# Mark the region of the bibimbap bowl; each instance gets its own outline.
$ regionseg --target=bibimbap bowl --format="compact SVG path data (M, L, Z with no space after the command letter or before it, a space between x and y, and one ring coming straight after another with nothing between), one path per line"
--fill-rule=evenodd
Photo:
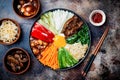
M40 18L36 20L31 29L30 36L30 46L33 53L38 60L45 66L47 66L53 69L54 70L65 70L73 68L79 64L81 64L88 54L90 49L91 43L91 35L89 27L83 18L79 16L75 13L72 11L66 9L58 8L57 9L53 9L45 12L40 16Z

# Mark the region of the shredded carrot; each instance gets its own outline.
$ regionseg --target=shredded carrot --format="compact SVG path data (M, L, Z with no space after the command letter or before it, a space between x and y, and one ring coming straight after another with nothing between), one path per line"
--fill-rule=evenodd
M50 51L51 53L51 46L50 48L51 45L45 48L45 49L41 54L42 56L41 60L44 60L49 54Z
M54 39L54 42L47 46L45 50L41 53L41 58L39 58L39 61L43 64L48 66L54 69L58 69L59 68L58 55L58 48L63 47L66 45L65 37L58 35L56 35Z
M58 48L53 44L52 44L46 48L41 54L43 56L38 60L45 65L46 65L54 69L58 69L59 68L58 61L58 50L57 52Z

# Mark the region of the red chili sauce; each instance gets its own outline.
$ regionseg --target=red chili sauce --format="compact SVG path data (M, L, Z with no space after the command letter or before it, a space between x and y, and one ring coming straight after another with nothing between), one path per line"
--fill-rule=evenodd
M92 17L93 22L98 23L102 22L102 18L103 18L101 14L99 13L95 13Z

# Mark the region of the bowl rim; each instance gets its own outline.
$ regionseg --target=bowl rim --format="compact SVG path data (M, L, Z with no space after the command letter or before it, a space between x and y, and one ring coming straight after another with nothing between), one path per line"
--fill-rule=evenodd
M7 50L3 60L4 67L6 70L7 71L13 74L17 74L17 75L25 73L29 68L30 66L30 56L28 52L22 48L18 47L12 47L14 48L9 48L11 49ZM5 64L5 60L7 55L8 55L11 50L20 50L24 52L27 56L28 58L28 64L26 68L22 71L18 72L17 73L9 70Z
M98 10L93 10L90 14L89 19L90 23L95 26L101 26L105 23L106 19L106 15L103 10L97 9ZM97 23L93 22L92 17L95 13L100 13L101 14L103 18L101 22L99 23Z
M87 57L90 51L91 47L92 37L91 39L92 35L91 37L91 31L89 26L86 20L80 16L80 15L73 11L69 9L63 8L56 8L52 9L42 12L43 13L39 15L39 16L34 22L31 28L29 36L29 41L30 49L32 52L32 53L37 60L38 60L35 56L32 50L30 43L31 32L33 27L36 21L37 22L39 20L42 15L46 13L51 11L52 12L56 10L61 10L68 11L74 14L82 20L87 26L89 30L88 31L90 38L90 42L88 46L88 48L85 54L84 53L84 57L79 60L78 63L77 62L74 66L66 68L60 69L60 68L55 70L56 71L60 71L58 70L62 71L69 70L74 68L81 64L82 64L82 63ZM51 67L46 66L47 67L51 69L53 70L55 69L50 68ZM44 63L43 65L39 60L39 62L45 67Z
M13 10L15 13L15 14L21 18L25 19L29 19L33 18L39 13L41 6L40 0L37 0L38 8L35 14L31 16L25 16L19 15L16 11L14 7L14 2L15 0L12 1L12 6Z
M16 42L17 42L20 37L21 33L21 29L20 25L16 20L8 18L4 18L0 19L0 26L2 22L2 21L6 20L10 20L11 21L15 24L16 24L16 25L18 29L18 34L17 32L18 38L17 36L16 40L12 41L14 42L9 43L1 42L0 40L0 44L6 45L10 45L15 43Z

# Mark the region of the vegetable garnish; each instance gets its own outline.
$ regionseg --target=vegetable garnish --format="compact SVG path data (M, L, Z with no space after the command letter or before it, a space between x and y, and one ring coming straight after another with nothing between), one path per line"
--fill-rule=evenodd
M47 29L42 25L36 22L34 28L35 29L36 29L48 34L49 36L49 37L53 38L54 36L54 35L51 31Z
M54 69L58 69L59 68L58 59L58 54L57 47L52 44L48 46L41 54L42 57L38 60L45 65L46 65Z
M43 26L43 25L36 23L35 24L31 33L32 37L42 40L49 43L53 42L54 34Z
M80 43L76 43L72 44L68 44L65 46L65 50L66 48L74 58L75 59L78 61L82 58L83 58L85 53L86 53L86 51L88 48L88 44L81 45L83 44Z
M76 64L78 61L73 58L67 50L63 47L61 48L59 48L58 52L58 56L59 64L60 68L63 68L70 67Z
M76 34L79 36L77 42L81 42L83 44L90 44L90 38L88 30L90 29L88 27L85 23L82 27L82 29Z
M55 34L57 34L61 32L64 25L66 21L74 16L74 14L70 12L61 10L57 10L53 12L49 12L42 15L41 18L38 22L43 25L48 29L50 30Z
M79 31L66 39L66 42L70 44L72 44L80 42L83 44L89 44L90 40L89 42L90 39L88 31L88 28L86 24L84 24L80 30L81 31Z
M72 36L66 39L67 43L72 44L76 42L78 38L78 35L77 34L73 34Z
M54 39L54 42L47 47L41 54L42 57L39 59L43 64L48 66L54 69L58 69L59 65L58 64L58 48L63 47L66 45L65 37L60 35L56 35Z
M75 15L72 13L67 11L61 10L57 10L53 12L53 18L55 25L56 30L60 33L61 32L63 27L67 20L73 17Z
M40 19L39 21L38 19L38 23L42 24L44 26L48 29L51 30L54 34L58 34L57 30L56 30L53 18L53 13L52 12L48 12L48 13L42 15Z

